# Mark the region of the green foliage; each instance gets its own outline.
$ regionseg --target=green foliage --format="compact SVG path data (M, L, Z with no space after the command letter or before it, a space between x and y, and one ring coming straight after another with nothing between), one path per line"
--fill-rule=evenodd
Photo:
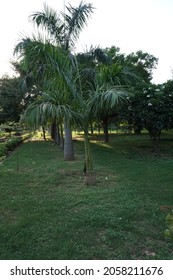
M5 138L2 138L2 142L0 142L0 161L3 161L9 153L11 151L12 151L20 144L25 140L31 137L33 135L30 133L26 133L20 136L14 137L16 136L9 137L9 136Z
M8 152L13 150L15 150L13 149L17 147L20 142L21 144L22 138L20 137L13 137L11 138L5 142L1 143L0 144L0 159L8 154Z
M173 214L168 214L166 218L166 222L167 228L165 231L165 233L164 233L166 238L171 239L173 240Z
M35 116L30 118L29 122L35 121L44 124L49 121L53 122L58 119L59 123L66 122L64 149L64 159L74 159L70 124L72 111L77 98L74 73L76 74L76 64L73 56L70 52L79 36L80 33L86 24L88 19L93 11L93 7L92 4L85 4L81 2L78 7L73 7L69 4L66 8L67 14L62 12L58 15L53 9L50 9L45 3L43 11L34 13L30 18L33 23L37 25L38 31L38 36L32 36L32 38L22 38L21 42L15 46L15 53L20 54L23 62L24 71L34 78L36 85L39 85L40 93L37 100L36 99L37 106L29 107L29 111ZM45 92L51 94L45 102ZM40 115L44 111L43 120ZM53 96L56 91L56 98ZM76 115L72 118L76 120ZM44 100L39 100L43 97Z
M7 154L8 150L5 143L0 143L0 161L2 157L5 158L3 157Z
M19 125L20 124L13 121L9 121L11 122L6 122L0 125L1 130L7 132L11 135L11 132L15 132L16 131L21 128L19 126Z
M173 92L167 90L166 86L162 85L143 84L133 89L133 94L128 97L126 105L122 109L121 113L122 119L126 120L133 129L140 132L144 128L148 130L149 134L155 145L157 145L160 138L161 133L163 129L168 129L172 127L173 119Z
M45 4L42 12L36 12L30 16L30 20L35 24L36 24L38 28L40 27L46 30L48 34L58 45L63 47L66 51L74 47L76 42L79 37L80 32L81 32L87 23L88 18L90 17L92 13L94 8L93 8L92 4L88 4L81 1L77 8L69 4L66 8L67 13L62 12L59 14L54 10L49 7Z
M17 137L13 137L6 142L6 149L7 147L8 151L12 151L15 147L17 147L20 142L21 144L22 138L21 137L15 138Z
M152 55L151 55L140 50L135 53L132 53L126 56L125 60L126 64L130 67L132 67L135 72L140 78L142 82L148 83L151 81L152 77L152 72L156 67L158 62L158 58L157 58Z
M24 96L25 94L21 89L19 85L21 79L16 77L12 78L11 78L7 76L3 76L0 80L0 124L9 121L13 121L18 122L20 117L20 115L23 111L25 107Z

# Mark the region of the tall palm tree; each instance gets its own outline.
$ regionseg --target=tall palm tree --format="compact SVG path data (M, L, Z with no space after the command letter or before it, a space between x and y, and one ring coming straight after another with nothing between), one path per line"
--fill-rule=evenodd
M77 66L75 57L71 55L69 49L74 46L73 41L75 40L69 41L69 34L73 34L72 29L71 33L67 33L65 28L63 33L62 31L63 39L57 43L53 40L52 34L55 34L52 29L52 24L49 24L50 28L48 29L50 37L45 40L36 38L24 38L16 47L15 51L20 53L25 59L25 68L31 70L36 79L42 80L42 93L33 104L30 105L22 118L33 123L43 124L48 120L57 118L65 120L66 136L70 143L72 142L70 127L71 123L75 123L83 127L85 138L85 160L86 178L89 178L88 184L93 173L93 169L88 134L88 125L93 116L96 116L101 109L109 110L114 108L123 97L124 94L121 88L117 88L109 85L106 86L97 80L96 86L91 90L89 96L85 94L80 81L80 72ZM63 152L67 151L67 154L64 153L64 159L73 159L72 145L68 143ZM39 16L35 14L34 19L41 25L42 14ZM59 33L66 26L63 21L59 21ZM74 22L67 17L67 21L74 23ZM46 24L51 22L46 20L45 19Z
M85 4L81 2L78 7L72 7L70 4L66 6L67 14L63 12L59 14L54 10L50 8L45 4L42 12L36 12L30 16L30 20L37 26L40 32L40 28L44 29L44 33L46 30L45 41L45 50L39 39L35 40L36 48L36 52L33 48L31 52L29 50L29 46L30 38L24 38L16 47L16 51L21 52L23 51L24 56L26 60L26 64L29 69L37 74L41 75L42 79L46 81L46 82L50 79L52 79L52 72L57 73L61 77L61 81L65 82L65 87L61 90L64 92L65 100L68 95L69 88L67 86L68 82L70 85L69 73L65 70L64 69L63 61L59 61L60 59L56 60L53 56L53 61L50 52L56 49L50 47L51 44L57 48L61 53L60 48L64 53L63 60L65 57L65 53L68 57L65 61L70 61L68 58L72 58L71 59L71 63L74 68L73 57L71 54L71 52L74 47L76 42L79 37L80 33L83 29L87 22L87 20L93 12L93 8L92 4ZM73 160L74 158L72 135L70 124L65 117L64 120L65 139L64 146L64 160ZM29 60L25 49L26 47L29 53ZM34 55L32 58L30 55L34 51ZM59 73L62 71L62 74Z
M119 101L124 99L124 92L122 88L110 86L105 87L103 79L103 85L101 85L101 80L96 80L96 86L86 94L85 89L81 84L80 81L81 76L79 71L74 71L70 58L62 48L58 48L52 45L51 42L47 42L35 40L29 40L27 38L23 44L16 46L16 51L20 48L22 48L25 42L25 48L20 49L20 53L24 52L26 68L29 68L31 63L33 73L37 79L43 79L42 93L28 108L23 116L23 120L41 125L52 119L63 119L67 121L65 123L71 124L74 123L81 126L84 132L85 142L85 159L86 179L86 183L90 183L91 177L92 179L93 169L91 155L89 142L88 129L89 124L93 117L96 117L101 110L108 112L117 106ZM40 60L42 63L40 68L38 68L39 62ZM70 134L68 139L71 139ZM67 150L69 155L70 151Z

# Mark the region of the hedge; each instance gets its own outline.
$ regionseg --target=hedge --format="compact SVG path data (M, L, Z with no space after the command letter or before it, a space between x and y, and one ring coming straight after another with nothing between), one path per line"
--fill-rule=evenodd
M8 152L12 151L13 150L21 143L28 138L32 136L29 134L27 134L22 137L13 137L8 140L5 142L0 143L0 161L4 160L5 158L8 154Z

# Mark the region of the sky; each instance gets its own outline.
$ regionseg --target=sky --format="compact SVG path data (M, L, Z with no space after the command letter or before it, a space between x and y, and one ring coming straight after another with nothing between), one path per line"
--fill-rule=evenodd
M153 83L163 83L173 78L173 0L89 0L85 0L86 3L92 3L95 9L91 19L89 19L88 24L82 33L77 43L76 52L84 51L92 46L108 47L115 46L120 48L121 53L127 54L141 50L159 58L157 69L153 71ZM13 53L14 47L20 40L22 35L31 35L35 29L27 17L36 11L42 11L44 2L58 12L63 11L64 5L69 3L73 6L78 6L81 0L6 0L0 4L0 36L1 40L0 49L0 77L7 72L10 76L14 74L11 69L10 60L14 60Z

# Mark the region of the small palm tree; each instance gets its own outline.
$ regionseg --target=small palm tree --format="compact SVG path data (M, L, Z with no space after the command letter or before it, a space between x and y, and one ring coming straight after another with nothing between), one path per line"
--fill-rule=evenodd
M87 97L88 92L95 92L95 93L99 92L99 94L105 92L116 91L120 96L120 93L125 93L125 87L127 92L128 85L137 78L136 77L133 72L124 65L121 65L120 61L115 63L110 55L107 50L104 50L100 48L95 48L91 47L90 50L83 53L78 54L77 57L81 70L82 83L82 87ZM97 113L94 118L97 119L99 123L101 123L103 127L105 136L105 142L109 141L108 127L113 118L118 117L118 111L117 106L114 106L108 110L99 106L99 111L97 107ZM100 103L98 99L95 103L95 106L97 106L97 101L99 105ZM99 96L96 95L99 100Z
M98 116L99 112L105 110L103 111L108 112L113 109L115 110L119 105L119 103L125 101L126 93L124 89L119 87L110 87L106 89L105 90L104 86L100 87L96 86L97 87L90 91L88 98L89 99L84 99L83 104L83 109L84 107L82 114L84 135L85 139L85 157L86 179L86 183L88 184L92 183L94 178L93 175L93 167L91 154L89 140L88 131L89 125L92 119L94 119Z

